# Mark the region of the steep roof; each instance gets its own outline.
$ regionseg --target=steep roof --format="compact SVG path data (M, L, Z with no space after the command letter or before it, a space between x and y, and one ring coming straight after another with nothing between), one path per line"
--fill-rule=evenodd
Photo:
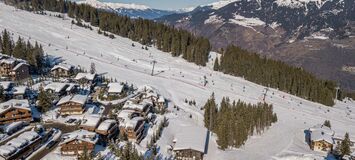
M49 84L44 87L44 90L48 90L49 89L55 91L57 93L63 90L70 85L66 84L68 83L64 83L54 82Z
M74 68L74 66L66 63L61 63L56 65L50 70L52 71L57 69L60 68L64 70L67 70L68 71Z
M2 63L8 64L12 64L16 62L16 59L12 58L4 58L6 59L1 59L0 62L0 64L4 64Z
M315 130L317 131L312 131L311 136L311 141L325 141L331 144L334 144L334 141L332 135L330 135L319 130Z
M20 68L20 67L24 65L28 66L30 66L26 63L20 62L22 63L19 63L11 70L15 71Z
M136 127L139 121L143 121L145 119L142 117L135 117L129 120L125 123L125 127L129 127L134 128Z
M176 142L173 151L179 150L192 149L203 153L205 152L206 138L207 131L205 128L196 126L187 126L189 127L185 127L179 132L175 135L175 140Z
M108 119L104 121L98 126L97 130L106 131L108 130L111 125L116 123L116 120L112 119Z
M82 95L76 94L78 95L68 95L59 100L60 101L56 104L59 105L69 102L73 102L78 103L84 105L86 102L88 98L88 96L86 95Z
M98 134L94 133L96 132L92 132L85 130L76 130L76 131L65 134L62 136L64 140L60 145L67 143L74 140L79 140L87 142L94 144L96 144L98 140Z
M85 73L78 73L74 79L77 80L83 79L84 78L88 80L92 80L90 81L94 80L94 79L96 75L97 74Z
M314 126L309 129L311 132L318 131L320 131L326 133L326 134L334 136L335 132L330 128L326 126L319 124L318 124Z
M28 100L22 100L12 99L6 102L0 103L0 114L1 114L12 108L16 108L20 109L31 110L29 104Z
M325 141L331 144L334 144L334 140L333 137L335 133L335 132L328 127L320 124L317 125L309 129L311 133L310 135L311 141Z

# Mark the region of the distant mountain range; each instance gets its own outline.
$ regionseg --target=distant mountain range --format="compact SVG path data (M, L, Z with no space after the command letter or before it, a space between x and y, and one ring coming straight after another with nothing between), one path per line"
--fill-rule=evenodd
M173 11L165 10L154 9L144 5L133 4L115 3L105 2L101 2L97 0L85 0L83 1L76 1L76 3L82 3L90 5L94 7L109 10L111 10L121 15L126 15L132 18L138 18L151 19L155 19L163 16L172 14L177 13L187 12L192 10L184 10L186 9L177 10Z
M214 50L218 50L232 44L261 54L271 58L281 60L293 65L305 68L310 71L323 78L337 80L344 88L355 90L355 73L348 70L344 70L344 67L355 67L355 0L227 0L200 6L189 12L183 13L175 13L158 18L157 20L176 27L186 29L198 35L204 36L211 40Z

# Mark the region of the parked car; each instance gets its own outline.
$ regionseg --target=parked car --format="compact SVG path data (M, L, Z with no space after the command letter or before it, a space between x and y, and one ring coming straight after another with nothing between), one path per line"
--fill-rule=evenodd
M67 120L66 123L70 123L70 124L76 121L76 119L71 118Z

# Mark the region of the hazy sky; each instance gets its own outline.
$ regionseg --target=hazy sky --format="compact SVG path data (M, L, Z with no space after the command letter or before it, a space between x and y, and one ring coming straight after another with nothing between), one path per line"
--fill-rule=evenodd
M203 4L207 4L213 2L220 1L218 0L101 0L99 1L112 2L131 3L142 4L146 5L152 8L163 9L167 10L178 9L184 8L193 7Z

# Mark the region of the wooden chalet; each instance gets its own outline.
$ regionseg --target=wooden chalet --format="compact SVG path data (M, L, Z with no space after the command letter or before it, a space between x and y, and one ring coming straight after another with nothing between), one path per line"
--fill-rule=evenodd
M12 160L25 159L31 154L39 148L41 147L42 137L41 135L34 131L28 131L21 134L17 137L13 139L12 139L5 144L1 146L0 147L0 159L7 160Z
M58 107L60 107L60 114L63 115L79 115L83 113L84 112L84 108L86 104L88 98L87 95L70 95L63 97L57 104Z
M31 108L30 109L28 100L19 100L13 99L6 102L0 104L0 125L7 124L13 122L21 121L25 121L29 122L33 120Z
M101 116L99 115L89 115L84 117L82 122L80 126L78 127L81 129L82 129L94 132L100 123L101 121Z
M334 136L335 132L328 127L323 125L317 125L309 129L309 140L310 148L315 151L326 152L331 152L333 149L334 143L335 145Z
M74 75L74 67L75 66L64 63L60 63L62 64L55 65L51 70L51 75L54 77L69 77Z
M111 119L107 119L105 120L97 127L96 132L97 133L108 139L109 139L117 135L118 135L119 131L118 125L116 121L117 120Z
M183 127L175 136L173 143L173 152L176 160L203 160L203 159L205 152L206 144L207 146L206 140L207 130L204 128L196 126L189 126L187 127Z
M5 77L8 79L15 81L17 81L29 78L30 77L29 70L29 66L25 60L17 59L12 57L1 55L0 56L0 76L4 78Z
M76 131L63 135L63 140L60 144L60 151L62 155L71 156L79 156L83 154L85 149L90 155L94 149L97 143L99 138L97 134L95 132L91 132L86 130L76 130Z

